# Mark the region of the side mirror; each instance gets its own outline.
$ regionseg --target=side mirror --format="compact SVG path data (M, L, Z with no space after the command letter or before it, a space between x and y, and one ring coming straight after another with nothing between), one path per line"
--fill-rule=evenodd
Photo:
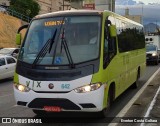
M116 26L114 25L110 25L109 28L110 36L112 37L116 37L117 33L116 30Z
M16 35L16 43L17 45L21 45L21 35L22 34L18 33Z
M16 35L16 43L17 45L21 45L21 36L20 31L26 28L28 28L29 25L27 24L28 25L24 25L19 28Z

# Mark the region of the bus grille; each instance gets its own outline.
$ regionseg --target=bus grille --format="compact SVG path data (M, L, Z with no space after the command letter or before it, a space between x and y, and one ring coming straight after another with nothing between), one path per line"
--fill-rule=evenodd
M69 110L81 110L81 108L69 100L67 99L61 99L47 98L37 98L33 100L28 106L30 108L38 108L43 109L45 105L46 106L58 106L62 108L62 109Z
M27 71L27 74L31 76L32 77L47 77L51 78L52 77L57 78L68 77L72 77L76 76L81 75L81 72L65 73L54 73L48 74L40 72L36 73L38 72L31 71Z

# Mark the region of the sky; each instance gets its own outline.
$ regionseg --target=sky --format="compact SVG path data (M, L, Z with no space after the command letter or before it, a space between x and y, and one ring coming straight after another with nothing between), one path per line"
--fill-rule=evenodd
M134 1L138 2L136 3L142 2L147 5L147 4L152 3L160 3L160 0L132 0Z
M154 23L158 24L160 27L160 0L116 0L117 4L116 5L116 13L121 14L119 15L124 15L125 13L125 9L128 8L129 8L129 14L132 15L142 15L143 21L144 26L145 24ZM139 2L142 2L146 5L139 4ZM150 3L152 4L149 4ZM154 3L156 4L153 4Z
M160 4L160 0L115 0L116 4L121 5L133 5L142 4L142 3L146 5L153 4Z

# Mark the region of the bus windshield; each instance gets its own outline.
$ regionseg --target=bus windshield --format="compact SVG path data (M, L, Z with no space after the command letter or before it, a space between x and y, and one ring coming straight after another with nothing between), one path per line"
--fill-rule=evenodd
M55 32L56 31L55 37L54 38L54 42L51 43L53 44L49 44L49 49L45 52L44 56L42 52L43 57L38 58L37 65L68 65L70 61L69 62L67 51L70 54L70 58L72 59L74 64L79 63L86 62L98 58L99 54L100 36L100 32L101 20L100 16L71 16L69 17L59 17L40 19L33 20L29 28L28 32L21 49L19 56L19 60L31 64L33 64L38 55L40 51L42 51L48 40L52 39ZM64 46L64 41L66 46L65 48Z

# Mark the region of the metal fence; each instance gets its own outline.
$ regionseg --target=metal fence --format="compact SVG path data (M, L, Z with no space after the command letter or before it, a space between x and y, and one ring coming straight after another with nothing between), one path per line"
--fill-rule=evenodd
M5 8L1 6L0 7L0 12L2 12L10 15L20 19L26 22L30 22L31 20L32 19L28 16L24 15L9 8Z

